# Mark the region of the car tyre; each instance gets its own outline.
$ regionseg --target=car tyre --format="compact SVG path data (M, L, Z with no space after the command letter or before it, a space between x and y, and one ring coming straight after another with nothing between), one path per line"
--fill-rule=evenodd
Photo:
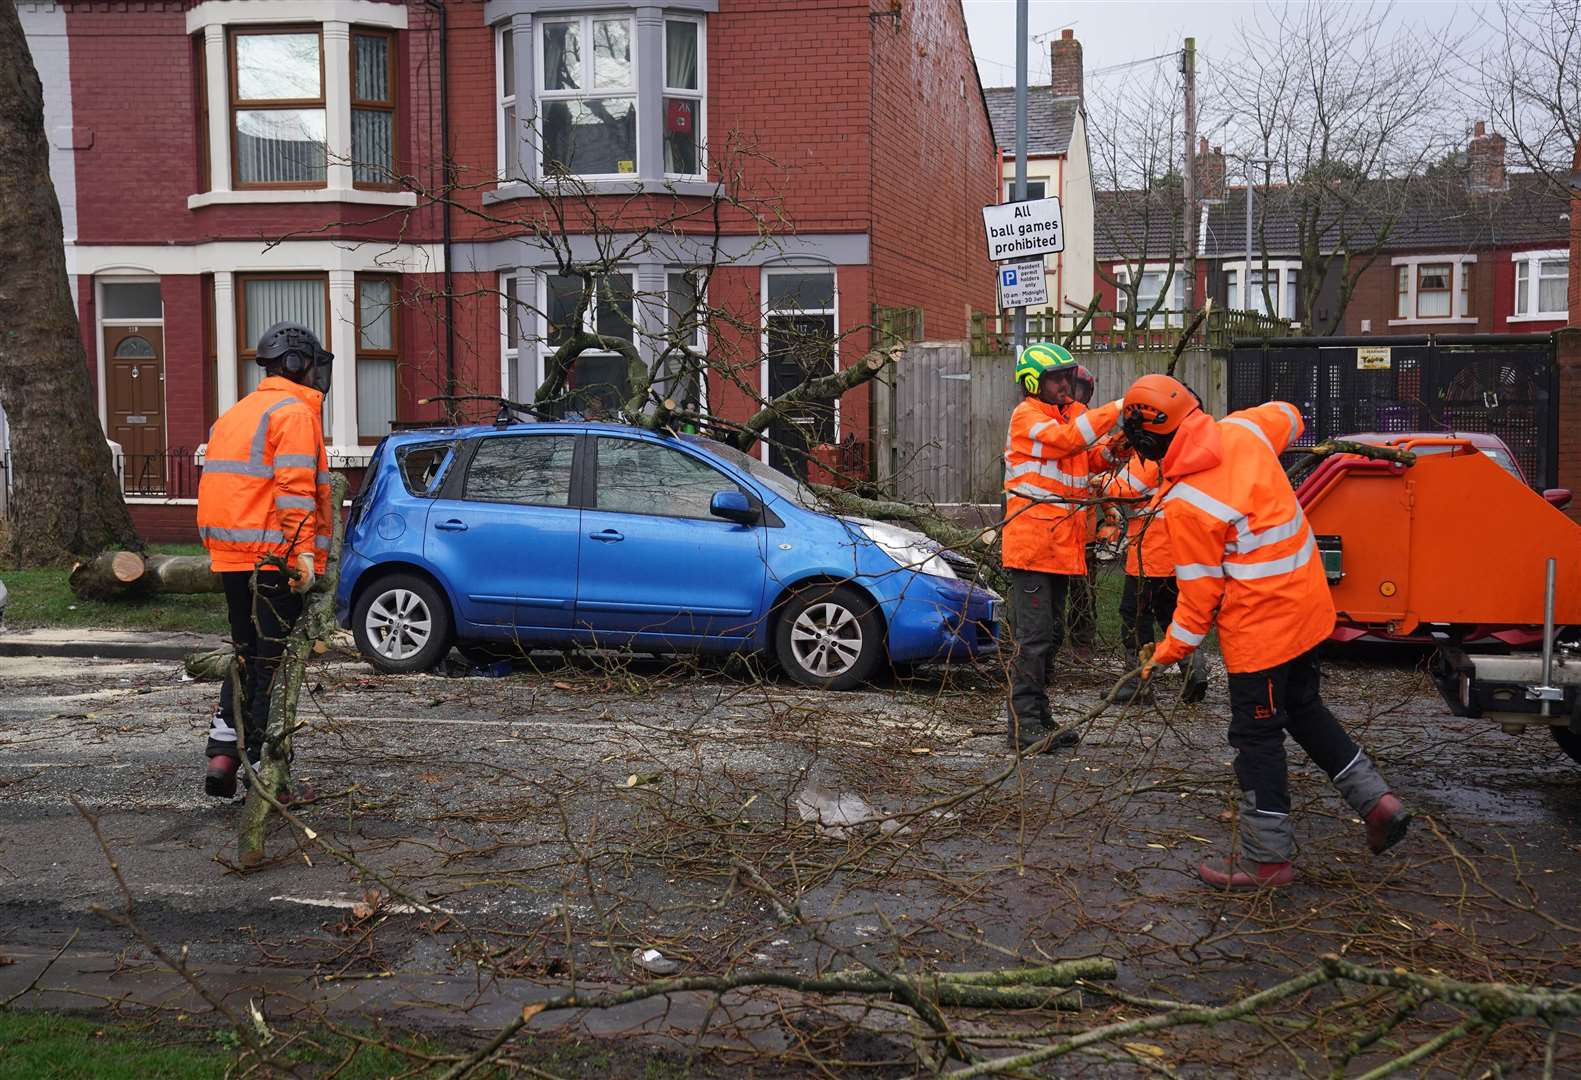
M426 671L437 665L450 649L452 627L448 604L442 593L429 581L413 574L395 573L377 579L362 593L354 609L352 627L359 650L375 669L383 673L396 674Z
M873 674L886 655L883 621L873 602L862 593L845 586L816 585L799 591L784 602L775 629L775 660L794 682L825 689L848 690L864 684Z
M1581 734L1567 727L1552 726L1549 728L1554 740L1565 753L1574 761L1581 765Z

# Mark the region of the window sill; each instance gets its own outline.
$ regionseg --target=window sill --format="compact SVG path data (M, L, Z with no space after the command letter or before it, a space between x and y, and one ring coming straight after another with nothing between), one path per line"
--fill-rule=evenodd
M720 187L711 180L669 178L658 180L634 177L630 179L608 179L568 180L558 195L562 197L575 197L580 194L595 195L668 195L694 197L712 197ZM542 189L527 183L512 182L502 184L494 190L482 193L482 204L489 205L518 199L545 197L545 190L554 191L553 182L545 182Z
M1388 326L1411 326L1461 324L1474 325L1480 320L1473 316L1462 316L1460 317L1441 317L1394 319L1388 320Z
M1566 323L1568 319L1568 310L1549 313L1510 315L1505 320L1509 323L1518 323L1553 322Z
M190 210L216 205L344 203L395 206L416 206L416 194L408 191L391 191L351 188L314 188L310 189L255 189L236 191L209 191L188 196L187 205Z

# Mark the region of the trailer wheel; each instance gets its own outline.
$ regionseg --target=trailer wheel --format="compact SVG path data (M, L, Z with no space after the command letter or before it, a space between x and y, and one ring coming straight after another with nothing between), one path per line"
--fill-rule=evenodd
M1564 752L1580 765L1581 763L1581 735L1567 727L1551 726L1549 729L1555 741Z

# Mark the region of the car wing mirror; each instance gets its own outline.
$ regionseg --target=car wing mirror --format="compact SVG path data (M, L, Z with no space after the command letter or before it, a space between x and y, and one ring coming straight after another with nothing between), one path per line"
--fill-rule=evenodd
M1548 503L1558 509L1563 510L1572 502L1572 491L1567 488L1551 488L1543 491L1543 496Z
M712 515L744 525L756 523L761 515L759 509L751 503L743 493L737 490L717 491L712 497L710 509Z

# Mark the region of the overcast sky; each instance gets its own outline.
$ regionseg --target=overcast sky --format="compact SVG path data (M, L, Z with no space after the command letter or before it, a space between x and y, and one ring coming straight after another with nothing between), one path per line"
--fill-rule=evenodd
M1185 36L1194 36L1204 64L1232 54L1238 43L1237 23L1256 14L1264 4L1251 0L1029 0L1029 81L1033 85L1049 83L1049 42L1069 25L1083 46L1085 67L1090 77L1098 69L1178 50ZM984 86L1009 86L1015 83L1015 0L963 0L971 39ZM1477 25L1476 12L1486 4L1437 0L1399 0L1391 13L1391 22L1410 21L1439 31L1449 28L1468 33Z

